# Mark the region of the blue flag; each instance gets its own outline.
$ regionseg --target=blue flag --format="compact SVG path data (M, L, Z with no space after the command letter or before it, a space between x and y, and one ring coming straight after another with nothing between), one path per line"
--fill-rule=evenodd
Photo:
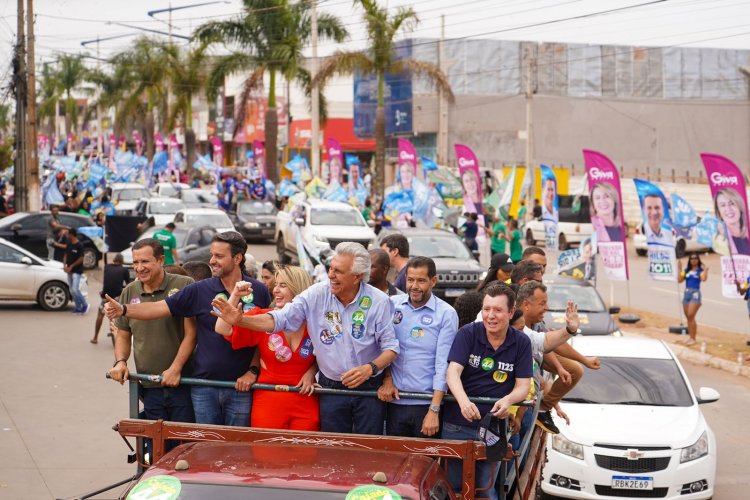
M689 228L696 225L698 222L696 213L692 206L683 198L679 195L674 193L671 195L672 209L672 221L675 226L681 228Z

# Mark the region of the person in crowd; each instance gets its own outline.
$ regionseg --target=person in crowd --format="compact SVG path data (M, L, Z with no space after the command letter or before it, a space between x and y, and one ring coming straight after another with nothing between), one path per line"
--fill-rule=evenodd
M50 214L47 223L47 229L46 244L48 251L48 260L54 260L54 254L55 230L59 227L65 227L61 222L59 215L60 209L59 205L52 205L50 208Z
M470 290L457 297L455 301L454 306L458 316L458 329L469 323L474 322L481 312L482 306L482 293L478 291ZM495 284L497 281L493 281Z
M379 389L383 379L382 371L391 364L399 352L399 344L395 336L391 306L388 296L368 284L371 263L369 254L360 243L344 242L337 245L330 267L328 282L315 283L282 309L259 315L244 318L240 311L223 299L214 300L213 305L219 310L215 314L231 325L239 325L247 329L267 332L296 331L306 322L319 368L319 384L325 388L372 391ZM385 409L384 404L375 398L324 394L320 398L321 431L328 432L382 434Z
M0 183L0 217L8 216L8 209L9 211L7 196L7 187L5 183Z
M53 253L53 259L59 262L63 262L65 253L68 245L69 244L67 227L62 226L58 226L55 230L55 237L53 243L54 250Z
M590 192L590 203L591 221L595 231L598 242L608 242L612 241L621 242L625 240L625 235L622 228L622 216L618 201L619 198L616 190L611 184L604 182L600 182L593 187Z
M459 229L459 233L463 238L468 248L473 252L478 250L477 236L479 228L477 223L478 217L476 213L465 213L466 220Z
M520 203L520 205L517 214L516 220L521 224L525 223L526 217L527 212L526 201L525 199L521 199L519 203Z
M477 438L477 425L487 411L499 418L507 418L512 406L524 400L529 391L532 371L531 343L527 336L509 325L514 312L516 295L506 284L496 283L487 287L484 292L482 311L483 321L469 324L462 327L456 336L448 356L447 384L456 401L445 404L442 437L446 439L472 440ZM495 483L499 469L498 464L488 461L478 461L476 467L476 478L477 498L483 497L496 499ZM448 476L454 491L462 488L462 464L457 460L448 460ZM477 396L498 398L494 405L475 404L468 398Z
M389 255L391 266L397 272L393 285L403 292L406 292L406 265L409 259L409 243L406 237L399 233L394 233L385 237L381 242L381 249L385 250Z
M530 260L521 260L514 268L511 274L511 283L521 286L529 281L537 281L541 282L543 278L543 267L539 264Z
M717 191L714 199L715 211L717 218L724 224L719 224L719 234L725 238L729 246L728 249L731 254L737 254L750 255L750 242L748 238L748 224L744 201L735 189L727 188L722 188Z
M297 329L272 334L230 325L221 319L217 319L216 332L225 335L234 349L257 346L260 353L260 368L259 383L300 387L300 393L259 391L254 394L250 423L250 427L319 431L320 425L318 396L313 395L317 366L309 333L304 323ZM311 285L310 276L300 267L281 265L276 268L273 295L275 310L280 310ZM239 305L242 297L240 291L248 288L246 282L238 282L229 299L229 304L235 307ZM273 309L255 307L243 314L250 316L268 313Z
M246 281L252 284L253 294L242 303L264 308L269 306L271 300L267 287L246 274L244 264L247 243L240 233L232 230L214 235L210 246L212 278L191 284L160 301L122 304L107 296L108 303L104 313L111 319L123 316L129 319L150 320L173 316L182 317L195 317L197 324L197 347L194 361L193 378L235 382L234 388L192 386L191 395L197 423L242 426L246 426L249 420L252 397L249 391L257 379L259 368L253 361L254 352L252 348L233 350L230 344L220 335L215 332L216 319L212 314L212 301L218 297L226 301L238 281Z
M81 202L78 208L77 213L83 215L91 217L91 211L90 204L88 200L89 199L84 198Z
M387 276L391 266L389 256L387 252L381 248L369 250L371 261L371 268L369 284L390 296L405 294L397 288L387 280Z
M678 275L678 283L685 283L685 289L682 302L684 313L687 319L689 339L686 341L686 345L692 345L696 343L697 329L696 315L702 304L702 298L700 289L701 283L706 281L708 276L708 266L702 263L700 256L696 253L690 253L688 259L688 265L683 267L681 260L678 264L678 268L683 269Z
M190 261L183 264L182 267L189 277L190 277L196 282L211 278L212 274L211 267L207 263L198 261Z
M481 292L489 285L495 282L510 283L511 274L515 266L511 261L510 256L505 253L501 253L493 255L490 262L490 266L484 279L477 287L477 291Z
M124 287L132 281L128 269L123 266L124 260L122 254L118 253L114 257L111 264L105 264L103 274L103 282L102 289L100 293L101 301L97 314L94 336L90 341L93 345L98 343L98 337L104 318L104 306L106 305L105 294L114 297L119 297Z
M110 200L110 196L104 195L96 206L92 207L97 213L101 214L105 217L114 216L115 214L115 208L114 204Z
M448 304L431 293L438 281L435 261L426 257L412 257L406 265L408 295L395 296L390 299L394 307L393 322L400 349L400 353L391 366L385 370L383 383L378 390L379 399L387 403L386 434L393 436L418 437L439 437L441 404L447 388L445 381L448 354L458 329L458 317L456 311ZM400 398L399 391L432 393L432 399L429 403L425 401Z
M361 213L366 222L373 221L375 220L375 214L372 206L372 202L368 197L365 201L364 206Z
M536 263L542 266L542 274L546 273L547 261L545 250L537 246L527 246L522 253L522 261L528 260Z
M522 258L522 235L519 226L518 220L512 218L508 220L506 237L508 241L510 256L513 263L519 262Z
M81 288L84 272L83 259L84 261L84 247L79 238L76 228L68 228L68 237L69 241L63 259L64 270L68 275L68 282L70 291L74 301L75 307L73 313L84 315L88 313L89 309L89 305L84 296Z
M180 260L177 248L177 240L173 233L176 226L173 222L168 222L164 228L154 233L153 238L160 242L164 248L165 261L165 265L180 265Z
M492 227L485 228L486 232L491 236L491 243L490 247L492 256L499 254L505 253L507 244L506 237L506 228L505 221L499 216L497 216Z
M260 279L269 290L273 290L275 287L275 276L276 270L280 263L274 260L267 260L262 264L261 269L261 274Z
M535 219L540 219L542 216L542 207L539 199L534 198L534 205L532 209L532 217Z
M157 319L143 320L127 317L120 317L116 319L117 333L114 350L115 362L110 371L111 378L122 385L129 377L128 361L132 346L137 372L144 374L157 374L162 376L161 382L142 381L142 396L145 418L153 420L161 419L182 422L195 422L190 386L180 385L181 377L191 376L191 359L196 343L196 324L194 318L165 315ZM168 273L163 269L164 249L158 241L152 238L138 240L133 246L133 266L137 279L126 286L118 296L121 303L136 307L141 304L153 304L161 302L166 298L191 284L192 278ZM105 275L105 297L109 296ZM112 287L121 286L121 282L115 282Z

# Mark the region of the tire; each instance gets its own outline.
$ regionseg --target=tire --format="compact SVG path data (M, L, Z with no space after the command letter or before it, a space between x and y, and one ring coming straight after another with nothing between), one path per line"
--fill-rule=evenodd
M645 249L636 249L636 254L639 256L643 257L647 255L647 250Z
M536 242L533 235L533 231L531 229L527 229L526 233L525 238L527 245L532 246L536 245Z
M684 258L686 249L686 243L684 239L679 239L676 244L675 250L676 254L676 258L681 259L679 258Z
M40 289L37 296L37 301L42 308L48 311L58 311L63 309L67 306L70 299L70 295L67 284L57 281L53 281L44 284Z
M287 254L286 255L286 250L283 237L280 235L276 243L278 261L282 264L290 264L291 260Z
M561 233L558 238L558 248L561 252L562 251L569 249L570 246L567 241L566 237L564 233Z
M85 269L93 269L98 267L98 260L99 262L97 251L95 248L89 247L85 247L83 255L83 264Z

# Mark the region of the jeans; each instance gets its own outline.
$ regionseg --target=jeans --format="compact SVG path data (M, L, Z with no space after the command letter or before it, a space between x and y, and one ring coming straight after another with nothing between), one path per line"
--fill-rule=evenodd
M475 481L475 490L482 489L482 491L476 491L476 498L488 498L493 500L497 500L498 496L495 487L495 483L500 469L501 463L497 462L488 462L483 460L476 462ZM457 425L446 422L443 424L442 439L467 440L478 440L478 429L474 427ZM448 459L448 477L452 487L456 491L461 491L463 482L462 465L462 461L454 459Z
M383 435L383 423L385 416L385 404L375 397L365 396L344 396L320 394L320 417L321 431L326 432L351 433L377 435ZM369 379L354 390L371 391L376 391L382 383L383 374ZM319 383L323 388L348 389L341 382L329 379L319 372Z
M68 273L68 279L69 289L75 305L74 312L84 312L88 306L88 304L80 289L82 277L84 275L77 273Z
M396 436L422 438L431 438L421 432L423 421L429 409L429 405L417 404L418 405L397 404L389 403L387 407L386 432L388 436ZM437 434L430 437L436 438L440 436L440 429Z
M168 421L193 423L195 419L191 397L191 393L190 386L180 385L174 388L168 387L155 387L142 389L142 394L144 409L143 414L143 418L151 420L155 420L162 419ZM168 451L180 444L180 441L167 441L165 451Z
M54 260L54 252L55 248L53 244L56 240L52 238L46 238L45 242L48 252L48 257L47 257L50 261Z
M191 394L196 423L221 425L240 426L250 426L250 412L252 400L252 392L240 392L232 388L224 388L197 386L192 386Z

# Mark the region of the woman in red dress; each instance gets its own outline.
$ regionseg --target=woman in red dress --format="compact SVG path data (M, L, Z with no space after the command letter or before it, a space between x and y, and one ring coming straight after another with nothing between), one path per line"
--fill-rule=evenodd
M305 326L294 332L281 332L270 334L230 325L218 318L215 331L225 336L235 349L251 346L259 346L261 370L257 382L267 384L295 386L301 389L299 393L287 392L256 391L253 396L250 427L319 431L320 427L318 396L313 394L317 369L312 344ZM275 286L272 292L276 308L280 309L312 284L310 278L302 268L291 266L278 266L275 273ZM238 282L229 299L230 305L247 307L252 301L252 295L242 297L241 289L247 290L247 282ZM255 307L246 311L245 315L264 314L272 310Z

